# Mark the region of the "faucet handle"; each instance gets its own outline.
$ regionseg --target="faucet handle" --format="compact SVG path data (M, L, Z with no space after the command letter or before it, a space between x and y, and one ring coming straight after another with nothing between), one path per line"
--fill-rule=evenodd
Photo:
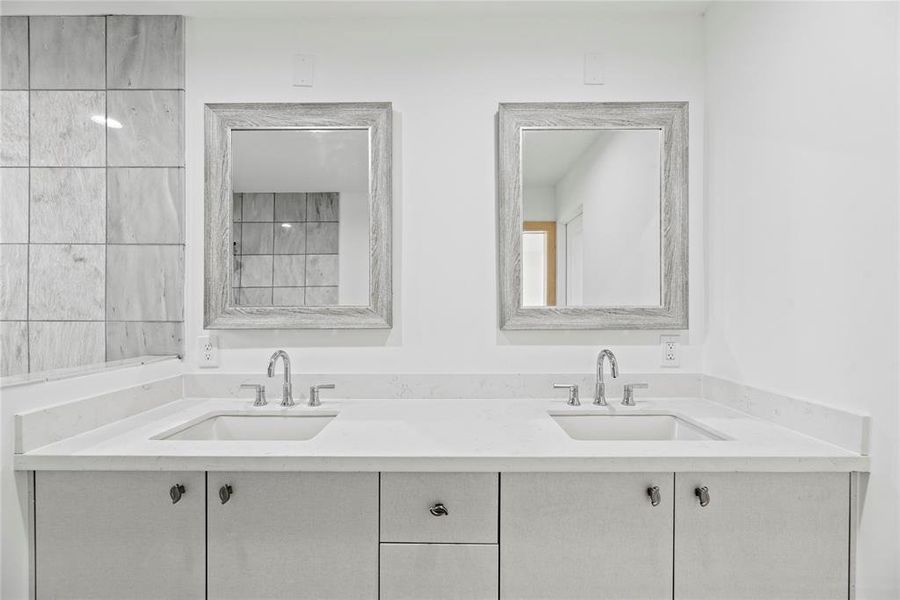
M553 384L553 389L568 389L568 395L567 406L580 406L579 393L579 389L578 385L574 384L560 384Z
M335 384L320 384L318 385L314 385L309 388L309 399L308 406L312 407L316 407L321 405L319 397L319 390L324 389L335 389Z
M634 389L648 389L650 384L644 383L631 383L624 385L624 390L622 404L624 406L635 406L634 393Z
M254 389L256 393L254 402L253 407L259 407L267 405L265 386L260 384L241 384L239 389Z

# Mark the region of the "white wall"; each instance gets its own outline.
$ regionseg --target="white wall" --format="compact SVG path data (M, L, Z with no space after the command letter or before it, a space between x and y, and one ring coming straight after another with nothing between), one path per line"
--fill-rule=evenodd
M703 153L703 58L702 19L695 9L625 10L600 6L537 6L526 10L495 8L488 11L465 5L416 11L412 17L233 19L191 17L187 19L186 150L187 169L186 340L188 365L196 360L195 340L202 330L203 143L202 108L205 102L392 101L395 109L394 186L394 327L391 331L283 332L219 332L223 371L262 371L266 354L276 347L286 347L300 370L326 372L462 372L583 371L591 368L599 346L613 347L625 372L656 370L659 366L659 332L500 332L497 328L495 130L497 103L504 101L629 101L688 100L691 104L691 148L696 157ZM704 321L701 162L691 160L691 332L684 336L682 369L696 372ZM317 55L316 80L313 88L291 88L291 56L299 52ZM586 52L602 53L605 62L606 86L583 86L583 57Z
M654 130L603 131L595 141L556 184L557 219L564 223L581 210L583 216L583 305L661 305L660 264L660 133Z
M897 4L885 3L715 3L706 14L707 91L706 175L707 179L708 335L703 364L706 373L777 392L872 414L872 474L867 487L859 540L858 598L900 598L898 506L898 357L898 191Z
M339 303L346 305L367 305L369 301L369 198L368 192L341 192L339 199Z

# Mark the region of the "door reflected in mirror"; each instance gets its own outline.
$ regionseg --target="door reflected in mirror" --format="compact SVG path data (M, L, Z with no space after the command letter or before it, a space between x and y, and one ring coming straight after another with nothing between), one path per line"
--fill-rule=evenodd
M524 307L562 306L661 306L661 131L657 129L523 129L522 134L522 181L524 221L522 225L522 303Z
M232 179L233 193L232 226L233 267L232 288L234 304L240 306L320 306L369 304L369 204L369 132L365 129L256 129L232 131Z

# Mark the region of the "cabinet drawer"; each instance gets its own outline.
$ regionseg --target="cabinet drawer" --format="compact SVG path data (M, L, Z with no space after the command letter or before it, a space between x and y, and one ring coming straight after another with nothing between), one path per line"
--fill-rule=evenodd
M496 600L499 594L498 571L498 545L444 544L381 544L380 600Z
M499 491L497 473L382 473L381 478L381 542L461 543L497 543ZM432 510L438 503L444 506L446 514Z

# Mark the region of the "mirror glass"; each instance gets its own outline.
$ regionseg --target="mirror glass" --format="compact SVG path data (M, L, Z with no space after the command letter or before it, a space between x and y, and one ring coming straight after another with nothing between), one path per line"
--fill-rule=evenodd
M522 306L661 306L661 129L523 129L522 134L522 180L524 221L522 225Z
M232 289L235 306L316 306L369 304L369 202L369 135L367 129L256 129L232 131L232 175L233 197L232 225L233 267Z

